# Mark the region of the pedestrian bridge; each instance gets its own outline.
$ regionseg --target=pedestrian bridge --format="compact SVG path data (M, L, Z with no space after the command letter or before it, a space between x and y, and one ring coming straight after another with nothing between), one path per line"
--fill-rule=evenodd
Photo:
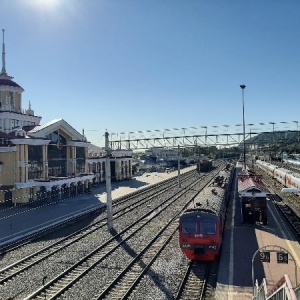
M272 122L252 124L245 124L245 135L244 133L242 124L230 125L200 126L181 128L161 129L138 131L132 132L110 133L110 145L112 149L129 149L133 150L142 149L148 149L152 147L169 147L173 148L179 146L183 147L196 146L224 146L237 146L245 140L246 142L262 133L264 133L265 140L260 139L255 141L255 144L263 145L273 140L284 144L287 140L287 133L292 134L298 138L298 125L299 121L290 121L288 122Z

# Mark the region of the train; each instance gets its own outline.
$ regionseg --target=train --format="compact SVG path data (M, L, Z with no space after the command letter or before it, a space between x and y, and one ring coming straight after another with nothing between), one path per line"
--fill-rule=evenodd
M197 164L197 170L199 173L202 172L207 172L211 170L213 166L213 160L209 159L207 160L200 160Z
M243 224L253 224L260 223L258 224L268 225L267 208L267 196L269 192L264 184L262 175L258 175L254 172L250 170L242 170L238 175L238 191L240 199L241 209L241 219Z
M271 163L273 161L279 161L285 164L291 164L296 166L300 166L300 159L299 154L295 154L292 156L283 156L282 158L276 157L271 157L267 155L260 156L254 155L249 155L251 154L247 155L246 156L248 160L247 159L248 164L252 159L253 162L257 160Z
M181 250L189 260L204 261L214 261L219 254L222 241L223 231L227 204L229 197L229 193L231 186L233 174L233 165L228 164L225 170L221 171L215 179L209 186L205 188L203 192L194 198L194 207L186 210L179 218L179 243Z
M263 161L257 160L256 163L257 166L275 179L280 183L287 188L293 188L299 190L300 190L300 175L292 171L285 168L279 167L270 163Z

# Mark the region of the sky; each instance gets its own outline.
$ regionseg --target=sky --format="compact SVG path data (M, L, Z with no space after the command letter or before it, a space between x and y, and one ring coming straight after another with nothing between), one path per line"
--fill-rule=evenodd
M28 108L29 100L36 116L42 116L41 124L61 117L79 132L83 131L89 141L96 145L104 145L104 131L112 133L198 126L227 125L241 124L243 106L241 84L245 84L244 97L245 123L299 121L300 54L300 0L294 0L124 0L0 0L0 25L5 31L6 71L25 91L22 97L23 108Z

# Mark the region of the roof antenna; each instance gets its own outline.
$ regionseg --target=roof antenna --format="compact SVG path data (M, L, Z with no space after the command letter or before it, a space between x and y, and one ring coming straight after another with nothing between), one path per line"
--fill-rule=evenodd
M2 68L1 75L7 75L6 71L5 62L5 49L4 34L5 30L3 29L2 28L3 33L3 37L2 52Z

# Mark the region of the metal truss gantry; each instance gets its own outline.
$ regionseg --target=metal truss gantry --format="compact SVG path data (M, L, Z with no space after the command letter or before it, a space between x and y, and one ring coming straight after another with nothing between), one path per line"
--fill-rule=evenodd
M199 146L203 147L216 146L219 148L237 146L244 142L243 124L239 124L235 125L204 126L194 127L165 129L149 130L132 132L110 133L110 147L113 149L122 149L139 150L148 149L152 147L162 147L166 148L185 147L190 147ZM283 142L285 141L287 132L295 133L298 138L298 125L299 121L291 121L287 122L272 122L252 124L245 124L245 138L246 144L253 144L246 141L253 138L263 133L271 135L274 142L279 140ZM267 140L257 139L254 144L262 146L267 143L270 143L270 137Z

